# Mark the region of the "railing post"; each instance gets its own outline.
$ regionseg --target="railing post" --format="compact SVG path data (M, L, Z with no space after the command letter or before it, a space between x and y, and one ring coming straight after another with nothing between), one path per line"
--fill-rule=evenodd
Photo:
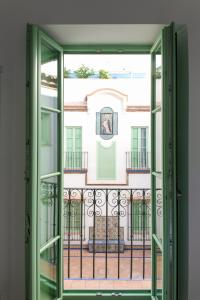
M81 229L80 238L80 278L82 278L82 256L83 240L83 189L81 189L81 214L80 212L81 216L80 229Z
M131 188L130 201L131 206L130 210L131 209L130 217L131 219L130 218L131 223L130 221L131 225L131 233L130 231L131 237L131 255L130 270L130 279L132 279L133 267L133 195L132 190Z
M120 277L120 191L118 188L118 194L117 192L118 197L117 197L118 213L118 280Z
M95 248L95 238L96 222L96 191L94 188L93 193L93 197L94 195L93 202L94 206L93 221L93 280L95 277L95 253L96 249Z
M143 188L142 197L142 219L143 235L143 280L145 277L145 253L146 255L145 250L145 191Z
M105 278L107 278L107 266L108 256L107 258L108 250L108 191L106 188L106 250L105 265Z
M68 207L68 278L70 278L70 234L71 218L71 191L69 188L69 198L68 202L69 200L68 204L69 202Z

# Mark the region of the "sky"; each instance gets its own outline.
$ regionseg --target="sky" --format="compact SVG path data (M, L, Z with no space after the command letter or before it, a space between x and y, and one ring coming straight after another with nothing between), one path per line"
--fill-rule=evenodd
M101 69L104 69L109 72L125 72L144 73L148 73L149 71L150 59L150 55L144 55L146 54L141 55L125 54L111 55L97 54L93 55L89 54L80 55L76 54L68 54L64 56L64 66L71 71L76 70L83 64L88 67L94 69L95 72ZM54 61L42 65L41 72L51 75L55 76L57 71L57 63Z

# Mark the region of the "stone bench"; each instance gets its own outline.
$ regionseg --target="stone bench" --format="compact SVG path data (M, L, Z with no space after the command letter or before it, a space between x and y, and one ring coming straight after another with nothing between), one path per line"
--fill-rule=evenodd
M106 249L108 253L113 253L124 252L124 229L123 227L119 227L119 241L118 238L118 217L112 216L108 216L107 219L107 240L106 237L106 217L104 216L100 216L95 218L95 235L93 237L93 229L94 227L89 227L89 239L88 244L89 248L89 252L102 253L106 253ZM107 250L106 248L106 243L107 244Z

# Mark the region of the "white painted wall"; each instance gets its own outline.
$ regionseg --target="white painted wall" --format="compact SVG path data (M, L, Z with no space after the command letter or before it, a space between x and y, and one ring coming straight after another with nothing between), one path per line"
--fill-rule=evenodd
M199 217L200 205L199 196L200 142L198 138L200 122L199 115L200 108L199 93L199 78L200 62L199 58L200 48L200 38L198 29L200 25L199 13L200 9L200 4L198 0L154 1L145 0L139 1L128 0L122 1L118 0L112 1L103 0L99 1L89 0L70 0L57 2L46 0L42 1L8 0L1 3L0 17L0 40L1 44L0 51L0 64L1 68L0 81L0 132L1 136L0 161L0 197L1 201L0 218L1 241L0 254L0 293L2 300L25 299L25 249L24 245L25 217L25 185L24 180L25 158L25 133L26 99L25 88L26 40L25 35L27 22L38 24L85 24L122 23L133 24L169 23L173 20L177 23L187 24L189 36L189 72L190 80L189 115L189 194L188 198L189 208L189 272L188 276L189 300L199 300L199 271L200 267L199 252L200 247L199 230Z
M150 105L150 76L149 72L150 66L150 59L145 56L148 62L146 78L133 80L125 79L110 79L106 80L90 79L65 79L64 82L65 91L64 96L64 101L67 106L67 102L80 102L81 100L87 102L88 110L87 112L71 112L65 111L64 116L64 126L82 126L82 151L88 152L88 163L87 184L125 184L127 175L126 170L126 152L131 151L131 126L142 127L149 127L149 133L148 140L150 144L150 112L126 112L127 105ZM116 146L116 180L97 180L97 143L99 143L105 147L110 147L114 142ZM98 135L96 135L96 112L100 112L103 107L111 107L113 111L118 113L118 134L113 136L113 138L109 140L104 140ZM139 187L142 186L150 187L149 181L148 175L128 175L134 183L134 177L137 178L137 183ZM64 174L64 184L69 187L68 178L70 185L73 179L76 180L76 185L78 188L81 182L77 181L75 175ZM105 89L107 88L113 89L113 91ZM124 91L127 95L121 95ZM138 182L138 178L140 178L141 182ZM90 94L83 94L87 92ZM129 184L127 187L131 187Z

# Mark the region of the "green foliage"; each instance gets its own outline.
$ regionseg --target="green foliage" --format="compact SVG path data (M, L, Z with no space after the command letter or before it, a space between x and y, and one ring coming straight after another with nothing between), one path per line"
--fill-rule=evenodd
M109 79L110 77L110 76L109 72L103 69L102 69L100 70L99 71L99 78L102 79Z
M69 78L70 72L70 70L65 68L64 69L64 78Z
M76 76L79 78L87 78L95 74L93 69L91 69L85 66L86 65L81 65L78 70L75 71Z

